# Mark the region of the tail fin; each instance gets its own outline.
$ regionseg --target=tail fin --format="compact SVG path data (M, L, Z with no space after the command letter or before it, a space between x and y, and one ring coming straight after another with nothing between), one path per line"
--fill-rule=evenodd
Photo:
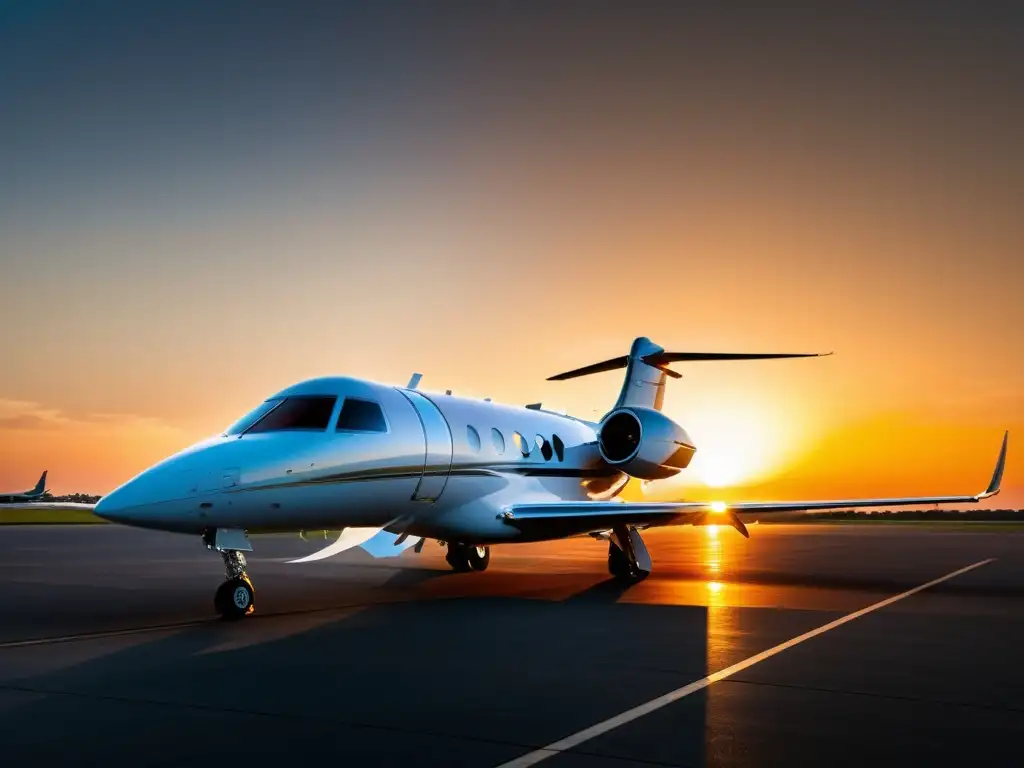
M45 469L41 476L34 489L29 493L36 495L41 495L45 490L46 480L48 471Z
M634 339L629 355L612 359L549 377L549 381L565 380L626 367L626 374L615 408L628 407L643 407L661 410L664 398L666 377L681 378L681 374L669 368L667 364L675 362L745 360L826 356L833 353L727 353L667 352L644 336Z

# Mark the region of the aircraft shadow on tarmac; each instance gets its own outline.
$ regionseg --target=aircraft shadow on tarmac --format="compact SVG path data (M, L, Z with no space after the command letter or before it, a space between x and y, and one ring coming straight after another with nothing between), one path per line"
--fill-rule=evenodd
M164 634L88 641L99 645L56 645L18 651L37 654L37 674L21 675L8 667L0 691L0 719L5 765L88 764L123 757L153 765L210 764L227 759L249 761L275 755L306 759L315 753L345 765L497 765L708 673L708 612L707 608L615 604L620 588L603 581L564 602L501 598L417 601L366 606L342 612L263 617L236 623L210 622ZM706 717L702 695L673 726L672 741L683 764L704 764ZM437 571L417 574L427 580L446 573Z

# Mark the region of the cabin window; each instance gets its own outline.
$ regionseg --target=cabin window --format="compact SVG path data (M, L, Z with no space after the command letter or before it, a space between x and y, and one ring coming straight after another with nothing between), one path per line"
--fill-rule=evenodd
M546 438L540 435L536 435L536 443L545 461L550 461L552 457L553 453L551 445Z
M518 432L513 432L513 440L514 444L519 450L524 457L528 457L530 455L531 449L530 443Z
M481 447L481 442L479 434L473 426L469 425L467 428L467 442L472 452L476 453L480 451Z
M269 410L250 427L246 430L247 434L263 433L278 431L325 431L337 400L336 396L297 396L285 398L278 406Z
M555 455L560 463L564 458L564 444L560 438L556 435L552 435L552 443Z
M387 432L387 425L381 407L375 402L360 399L346 398L339 414L336 431L377 432Z
M491 432L493 445L496 455L503 455L506 447L504 438L501 432L496 428L492 428Z
M248 413L228 428L224 434L229 436L243 433L272 410L283 402L283 398L277 398L273 399L269 399Z

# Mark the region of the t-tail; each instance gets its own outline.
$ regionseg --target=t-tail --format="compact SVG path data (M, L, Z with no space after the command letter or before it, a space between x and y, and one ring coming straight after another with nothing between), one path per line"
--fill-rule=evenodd
M726 353L704 352L669 352L646 337L638 337L633 342L629 354L549 377L549 381L564 380L624 368L626 373L615 408L632 407L650 408L661 411L667 377L681 378L681 374L671 369L668 364L679 362L748 360L825 356L833 353Z

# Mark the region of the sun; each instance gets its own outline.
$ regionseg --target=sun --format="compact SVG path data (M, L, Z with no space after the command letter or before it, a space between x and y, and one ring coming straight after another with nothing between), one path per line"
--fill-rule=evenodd
M789 432L780 415L749 401L736 401L693 410L689 416L677 419L687 430L698 447L690 466L684 473L689 481L696 481L712 488L723 488L755 481L776 472L786 459Z

